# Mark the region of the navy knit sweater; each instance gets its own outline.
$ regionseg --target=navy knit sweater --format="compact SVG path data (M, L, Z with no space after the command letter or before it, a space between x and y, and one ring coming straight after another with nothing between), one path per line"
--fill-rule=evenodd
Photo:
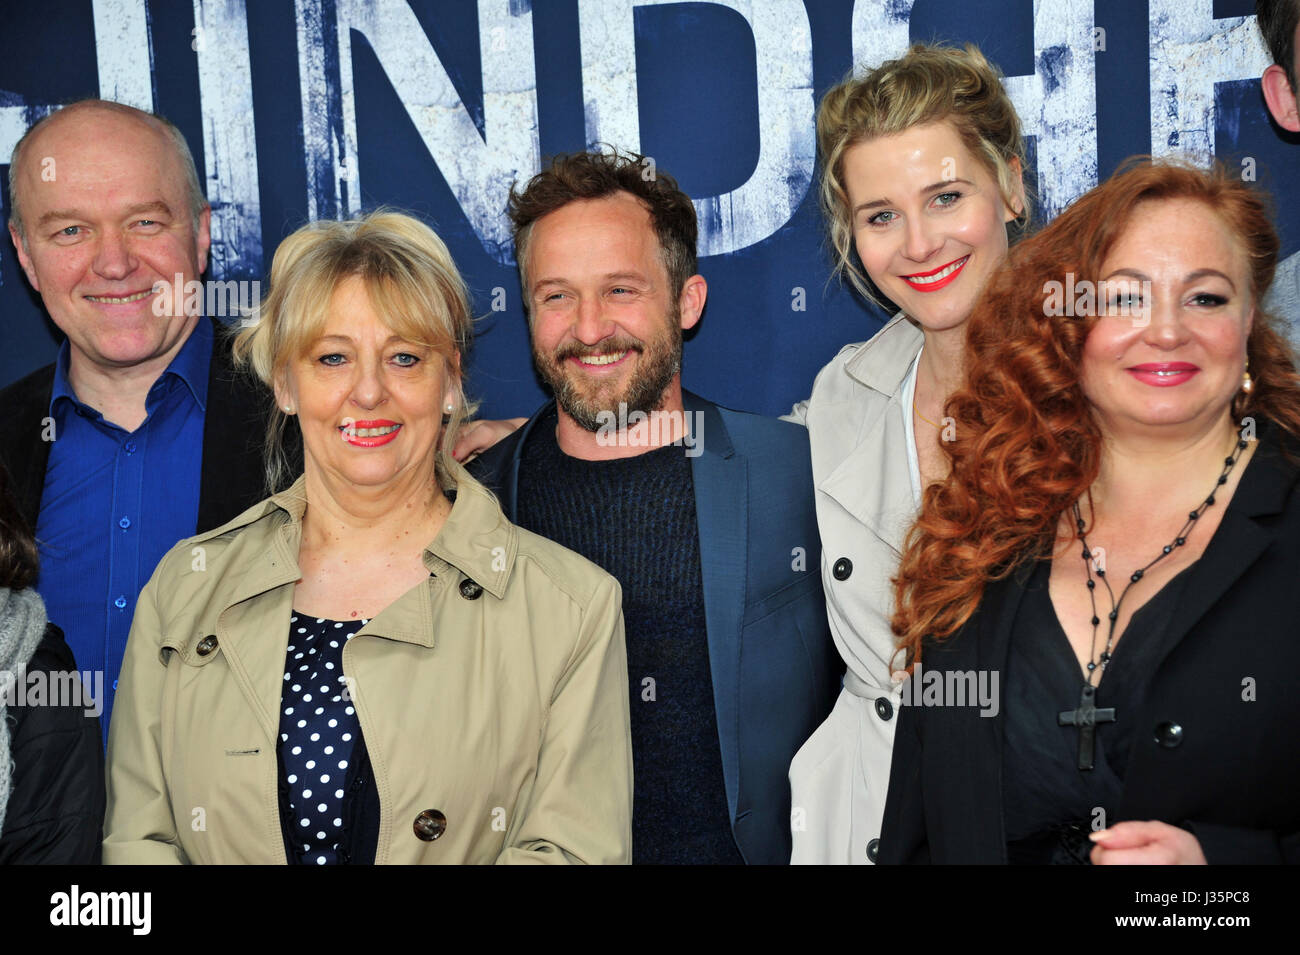
M564 455L556 442L554 412L533 429L522 454L518 488L518 523L579 553L617 577L622 587L631 698L631 731L634 760L633 862L655 864L742 863L728 819L708 652L695 504L690 463L681 446L670 446L612 461L585 461Z

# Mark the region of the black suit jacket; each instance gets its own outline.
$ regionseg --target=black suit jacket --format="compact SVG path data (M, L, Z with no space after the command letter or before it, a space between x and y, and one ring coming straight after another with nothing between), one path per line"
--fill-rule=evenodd
M1210 544L1190 571L1184 596L1171 621L1170 648L1152 673L1145 701L1132 715L1136 728L1117 817L1106 821L1157 820L1191 829L1210 863L1300 863L1300 582L1300 468L1282 454L1276 428L1260 428L1260 443ZM1001 779L1004 712L982 718L977 707L903 706L897 731L879 857L881 863L1005 863ZM1011 629L1033 565L1024 564L1008 578L989 585L975 614L952 638L927 647L921 660L924 669L1005 672Z
M262 459L267 417L274 399L269 390L234 368L227 333L223 325L212 319L214 330L214 344L210 365L204 426L199 504L196 528L178 529L178 539L218 527L267 496ZM7 468L19 506L32 529L36 529L51 443L42 438L54 382L54 364L47 365L0 391L0 462ZM291 460L296 467L301 461L300 444L291 447Z

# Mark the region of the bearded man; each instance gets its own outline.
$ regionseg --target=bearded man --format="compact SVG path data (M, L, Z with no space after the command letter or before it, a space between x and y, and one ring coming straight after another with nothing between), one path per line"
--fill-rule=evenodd
M725 409L681 389L683 332L699 323L707 296L707 281L696 272L697 217L690 198L645 156L592 151L558 158L511 196L509 207L535 366L556 398L469 466L472 473L498 492L509 519L581 553L613 574L622 585L628 655L634 770L633 862L640 863L788 863L799 807L791 807L787 768L799 747L831 710L844 671L829 634L819 573L820 552L807 433L797 425Z

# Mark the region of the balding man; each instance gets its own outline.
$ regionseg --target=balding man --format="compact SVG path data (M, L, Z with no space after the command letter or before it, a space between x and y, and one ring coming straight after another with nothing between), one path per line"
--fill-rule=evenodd
M217 323L190 310L176 283L197 282L208 263L210 209L202 194L190 150L177 127L159 117L117 103L89 99L69 105L34 125L17 144L10 165L10 232L22 267L54 323L66 336L55 362L0 391L0 460L9 470L25 517L36 529L42 563L37 585L51 618L63 628L81 669L104 672L102 728L107 733L116 682L138 593L161 557L177 540L222 524L264 496L261 444L269 398L235 375Z

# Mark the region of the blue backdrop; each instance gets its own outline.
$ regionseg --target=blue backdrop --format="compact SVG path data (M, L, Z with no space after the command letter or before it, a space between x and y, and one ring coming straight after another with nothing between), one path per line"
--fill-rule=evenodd
M1135 153L1219 156L1271 194L1285 182L1300 153L1269 121L1256 80L1268 62L1248 0L735 0L683 3L648 0L148 0L2 0L0 27L0 156L7 157L25 128L57 104L95 94L159 111L186 132L214 209L211 279L262 279L278 241L304 221L392 204L424 216L446 238L483 315L469 383L489 416L530 413L543 396L531 366L503 208L510 183L535 172L544 156L604 141L647 153L695 198L701 217L701 270L711 285L706 319L686 347L686 387L732 407L775 414L807 395L816 372L844 343L866 339L881 326L882 314L828 281L829 264L816 201L813 134L814 103L855 64L874 65L916 40L974 41L1002 68L1030 135L1041 221ZM5 240L0 257L0 386L53 359L59 340ZM1279 223L1287 255L1300 245L1300 220L1284 202Z

